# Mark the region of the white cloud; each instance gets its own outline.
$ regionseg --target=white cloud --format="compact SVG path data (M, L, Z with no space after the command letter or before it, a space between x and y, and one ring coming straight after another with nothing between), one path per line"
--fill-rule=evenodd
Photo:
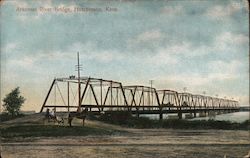
M40 67L36 67L37 62L38 63L43 63L44 61L48 61L52 62L57 61L63 61L70 60L75 61L76 57L76 53L79 52L80 54L80 59L86 61L92 60L95 61L104 63L121 60L125 58L124 54L111 50L112 51L106 50L98 50L94 44L90 43L75 43L63 51L42 52L42 51L30 54L28 57L27 55L21 56L17 56L19 57L14 56L6 60L6 66L20 68L31 71L35 71ZM5 49L8 51L6 52L11 52L11 50L16 48L18 46L15 44L8 44Z
M35 61L35 59L30 57L24 57L23 59L16 61L15 60L13 61L17 66L21 66L27 68L31 68L33 65Z
M219 34L215 39L214 44L217 49L222 50L230 49L235 46L244 44L248 44L249 42L249 37L242 34L234 34L230 32L226 32Z
M8 43L6 46L2 47L1 48L1 52L4 53L12 53L12 51L14 51L18 46L18 44L16 43Z
M148 63L156 65L160 65L177 64L178 62L178 56L176 55L187 54L186 52L189 48L191 46L187 43L182 43L184 44L180 44L172 45L164 48L160 48L151 56L149 56L144 60Z
M145 42L149 41L158 40L162 38L163 37L161 32L158 30L151 30L153 31L148 31L141 34L137 36L136 40L139 42Z
M7 63L5 64L9 67L22 68L27 70L31 70L35 67L33 67L35 62L37 61L37 59L33 57L31 57L27 56L22 58L16 59L9 59Z
M223 75L226 76L231 76L231 78L235 78L236 76L234 75L238 74L238 73L242 66L242 63L241 62L237 60L233 60L229 62L221 61L222 60L218 60L216 61L212 61L208 64L209 66L210 73L211 72L218 73Z
M186 86L187 88L188 86L191 91L196 91L201 88L204 88L208 90L211 88L216 90L216 86L215 88L209 87L210 84L210 86L219 81L219 82L224 81L222 82L232 81L236 81L242 76L239 73L242 66L241 62L237 60L233 60L233 61L227 63L227 62L219 60L215 61L213 61L208 63L209 67L207 72L206 70L206 74L202 73L194 73L196 72L190 73L186 73L186 72L163 75L156 78L155 79L158 83L161 88L166 86L167 84L168 88L176 89L180 89ZM219 85L217 86L221 86L223 85Z
M79 51L81 56L83 60L94 60L100 62L109 62L114 61L121 60L126 57L125 56L123 53L124 52L119 52L112 50L101 50L96 48L98 47L94 44L89 42L90 43L75 43L70 47L69 47L67 52L75 52Z
M161 50L155 54L151 56L147 56L144 60L146 63L156 65L160 65L160 66L164 65L173 64L177 64L178 62L177 58L174 56L170 54L169 53L162 50Z
M149 30L151 31L146 31L142 33L137 35L134 37L127 40L127 44L129 48L137 47L139 45L149 44L152 45L156 42L158 42L162 40L164 36L159 30Z
M176 64L178 63L181 56L183 56L187 58L191 58L205 55L209 53L210 53L211 48L210 48L206 46L195 47L191 45L191 44L187 42L182 42L184 43L178 43L164 47L160 48L151 56L146 58L146 62L150 63L154 63L156 65L163 65L172 64Z
M202 75L198 73L181 73L177 74L169 74L166 76L162 76L154 79L157 83L157 86L161 88L162 89L170 89L175 90L181 92L183 91L183 87L187 87L187 91L191 93L198 94L202 94L203 90L207 92L207 95L212 95L213 97L216 93L223 94L223 96L232 96L232 93L226 93L228 92L226 89L225 85L217 84L218 85L214 84L222 81L225 82L235 81L234 80L231 75L218 73L210 73L207 75Z
M189 74L186 77L191 84L193 83L197 85L197 84L202 85L208 84L210 81L211 83L214 81L219 81L234 80L240 77L238 73L242 65L240 61L236 60L235 60L228 62L227 62L219 60L217 61L212 61L208 63L209 67L208 70L207 75L197 74L191 75L193 74ZM188 77L189 76L191 77Z
M166 77L163 78L168 78L166 79L170 81L169 82L181 83L179 84L185 85L189 87L195 87L207 85L215 81L222 81L229 80L233 79L231 75L227 74L215 73L211 73L205 76L197 73L188 74L184 73L180 74L170 75Z
M217 5L211 8L210 8L206 11L206 15L211 18L214 19L220 19L230 16L240 10L243 9L244 5L244 4L240 2L242 1L234 1L230 3L226 6Z
M160 11L163 13L170 16L182 14L180 13L183 13L183 7L181 6L166 6Z

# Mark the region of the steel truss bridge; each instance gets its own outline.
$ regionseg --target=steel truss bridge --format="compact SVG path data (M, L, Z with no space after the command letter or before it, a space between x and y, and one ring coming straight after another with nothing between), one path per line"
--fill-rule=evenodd
M117 111L129 111L133 114L137 114L138 116L141 114L159 114L159 118L162 119L164 114L177 113L179 118L182 118L182 113L191 113L195 118L197 113L201 114L212 112L216 113L227 112L232 112L239 111L240 107L238 102L234 100L203 95L199 95L188 93L180 93L176 91L167 89L159 90L155 88L146 86L138 85L123 86L121 82L96 78L86 77L81 77L79 81L75 76L71 76L68 78L58 78L54 79L50 87L40 111L41 113L47 108L55 108L59 111L75 111L78 109L88 108L93 114L107 113ZM79 89L78 84L80 80L81 88L81 99L77 93ZM81 104L79 105L79 99Z

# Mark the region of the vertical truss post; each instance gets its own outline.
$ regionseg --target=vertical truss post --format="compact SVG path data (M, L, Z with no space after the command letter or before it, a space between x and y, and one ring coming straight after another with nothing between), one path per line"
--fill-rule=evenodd
M142 91L143 99L143 111L144 109L145 102L144 99L145 101L144 92L144 87L142 87Z
M179 119L182 119L181 104L181 96L177 93L178 104L177 108L178 114Z
M119 101L118 98L119 100L118 95L118 87L116 87L116 94L117 106L119 105Z
M102 78L100 81L100 98L101 100L100 105L102 108L102 112L104 108L103 107L103 100L102 96L103 98L102 93L102 85L103 87L102 82Z
M68 108L68 113L69 111L70 101L69 98L70 100L69 95L69 81L67 81L67 94Z
M113 98L112 93L113 90L112 85L112 80L110 83L111 90L110 88L111 92L110 94L112 95L110 97L111 101L111 105L113 105L112 102Z

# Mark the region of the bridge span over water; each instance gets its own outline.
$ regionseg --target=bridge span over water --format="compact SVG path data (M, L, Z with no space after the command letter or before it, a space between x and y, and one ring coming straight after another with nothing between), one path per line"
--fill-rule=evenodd
M56 108L57 111L74 111L88 108L88 110L95 114L108 113L119 111L128 111L139 116L141 114L159 114L159 118L162 120L163 114L177 113L180 119L183 113L189 113L196 117L197 113L202 114L213 113L217 114L227 112L231 112L240 111L239 103L235 100L188 93L178 92L173 90L163 89L159 90L155 88L141 85L134 85L124 86L121 82L96 78L84 77L77 78L73 75L68 78L55 78L50 87L40 111L41 112L48 108Z

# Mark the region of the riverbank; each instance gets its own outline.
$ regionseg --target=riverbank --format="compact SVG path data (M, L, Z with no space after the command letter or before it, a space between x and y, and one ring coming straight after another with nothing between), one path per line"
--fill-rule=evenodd
M249 131L250 127L250 123L249 120L239 123L227 121L207 120L192 120L194 121L186 120L172 119L156 120L152 120L146 117L135 117L128 113L120 112L119 113L107 114L102 115L99 117L88 115L88 122L100 122L98 123L94 123L90 126L86 126L82 127L82 123L81 120L75 119L73 122L73 127L69 127L66 120L65 120L64 124L57 125L59 124L52 122L47 122L42 114L38 114L25 116L11 120L3 122L0 126L1 137L3 141L9 140L13 139L17 137L24 137L22 138L31 137L47 137L70 136L107 135L112 135L123 134L127 132L127 129L165 129L200 130L212 130L216 129L221 130L242 130Z
M42 114L35 114L2 123L0 127L1 131L1 149L2 157L6 158L10 157L37 157L41 158L54 157L60 157L64 158L69 157L75 158L80 157L96 158L100 157L107 158L113 157L120 158L124 158L129 157L133 158L156 157L162 158L166 157L172 158L179 157L201 158L220 157L242 157L247 154L250 149L249 139L250 133L246 130L235 130L196 129L146 128L134 128L107 123L91 119L87 119L83 128L81 120L73 119L73 129L65 125L60 125L52 123L44 122Z
M102 115L99 117L92 116L91 119L101 121L112 124L119 125L124 127L137 128L156 128L177 129L213 129L234 130L250 130L250 121L248 120L244 121L240 123L239 122L223 121L210 119L208 120L201 120L175 119L171 119L155 120L151 119L148 117L136 117L127 112L115 112L117 113L106 114Z

